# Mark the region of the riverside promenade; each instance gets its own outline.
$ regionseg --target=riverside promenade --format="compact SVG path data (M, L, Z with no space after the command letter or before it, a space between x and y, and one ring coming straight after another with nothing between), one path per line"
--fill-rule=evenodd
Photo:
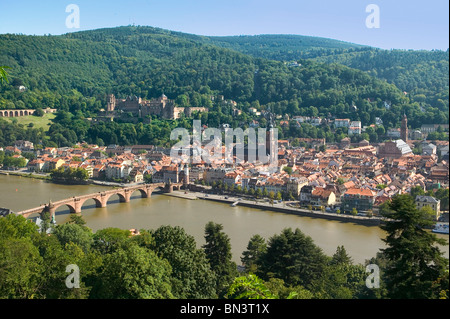
M288 205L289 202L279 202L271 204L270 202L263 200L249 200L233 196L210 194L195 192L173 191L172 193L163 195L172 196L193 200L197 199L204 200L214 201L229 204L231 209L233 209L232 204L237 203L236 205L258 209L302 216L314 218L319 218L369 226L378 226L383 222L383 218L377 217L355 216L351 215L331 213L319 211L314 211L293 207Z

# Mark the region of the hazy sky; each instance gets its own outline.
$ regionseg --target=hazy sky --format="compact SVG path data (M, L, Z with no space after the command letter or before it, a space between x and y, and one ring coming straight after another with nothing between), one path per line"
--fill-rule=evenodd
M47 34L54 35L85 30L134 24L158 27L171 30L202 35L244 35L267 34L293 34L325 37L387 49L439 49L446 50L449 46L449 0L317 0L228 0L224 1L208 0L88 0L0 0L0 33ZM80 15L80 28L67 28L66 19L71 13L66 12L66 7L70 4L78 5ZM373 3L379 7L379 28L368 28L365 19L374 12L366 12L366 7Z

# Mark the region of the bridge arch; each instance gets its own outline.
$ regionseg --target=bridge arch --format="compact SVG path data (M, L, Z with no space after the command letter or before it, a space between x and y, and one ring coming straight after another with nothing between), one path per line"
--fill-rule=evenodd
M124 193L122 192L114 192L116 193L107 194L105 197L105 203L108 203L111 198L112 197L116 195L118 196L119 200L119 202L127 202L127 199Z
M148 190L144 188L137 188L133 190L130 190L130 199L136 192L137 190L140 193L141 197L141 198L145 198L149 197Z
M56 211L61 207L66 206L69 208L70 213L76 213L76 208L70 203L64 203L60 204L57 204L52 207L54 208L52 208L56 215Z
M148 193L148 197L152 197L151 196L154 191L165 191L165 186L161 185L158 186L154 187L153 187L149 189Z
M88 202L89 200L93 200L95 202L95 206L98 207L102 207L102 203L98 198L94 197L90 198L88 198L81 200L80 200L79 204L80 210L84 208L83 207L87 201Z

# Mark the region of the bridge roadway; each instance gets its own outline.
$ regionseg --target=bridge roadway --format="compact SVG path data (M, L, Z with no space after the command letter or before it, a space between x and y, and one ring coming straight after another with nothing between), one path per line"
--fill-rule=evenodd
M132 195L135 191L139 191L142 198L150 197L153 191L158 188L169 193L175 189L179 190L183 184L181 183L174 184L154 183L144 184L116 189L108 190L90 194L77 196L53 202L51 200L48 204L44 204L37 207L18 212L15 214L21 215L27 218L31 215L37 213L41 213L47 210L52 218L55 214L56 210L60 207L66 205L69 209L71 213L81 213L82 206L87 200L92 199L95 201L96 207L106 207L110 197L118 194L120 202L129 202Z

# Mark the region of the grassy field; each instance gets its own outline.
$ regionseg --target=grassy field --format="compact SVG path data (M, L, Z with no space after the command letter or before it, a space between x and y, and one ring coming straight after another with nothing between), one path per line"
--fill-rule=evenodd
M52 122L56 115L53 113L48 113L43 116L44 117L32 116L34 115L27 116L10 118L8 117L3 117L3 120L4 119L11 122L17 120L18 125L19 124L23 124L25 126L29 126L31 122L34 128L38 128L42 127L47 132Z

